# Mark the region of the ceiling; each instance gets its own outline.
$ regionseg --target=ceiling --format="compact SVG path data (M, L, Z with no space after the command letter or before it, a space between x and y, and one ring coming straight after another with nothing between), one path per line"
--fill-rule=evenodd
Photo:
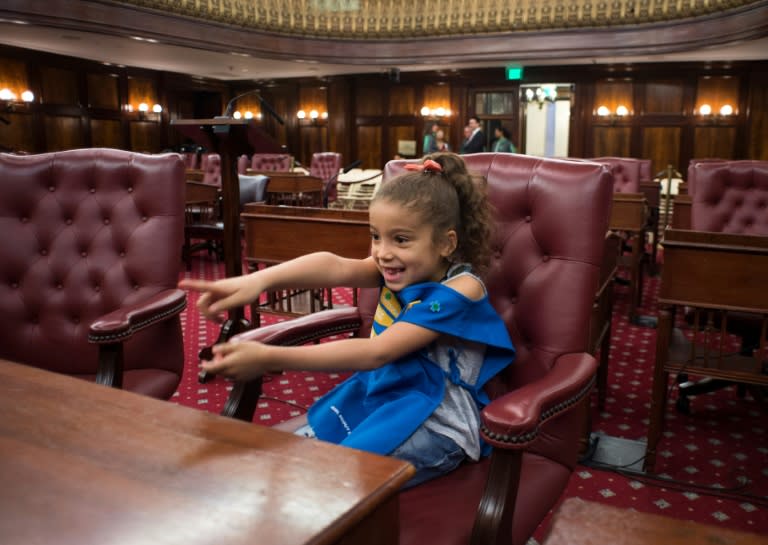
M398 62L385 67L353 61L334 64L276 54L270 59L268 53L259 53L258 57L240 52L232 53L180 46L148 41L140 36L128 37L45 26L0 18L0 44L82 58L100 62L172 72L221 80L261 80L296 77L320 77L345 74L382 73L393 67L403 71L452 70L465 68L503 66L508 63L517 62L522 66L544 65L633 63L640 62L731 61L768 60L768 35L749 40L715 44L705 47L696 45L687 50L684 45L676 51L653 54L612 56L614 49L606 48L603 55L573 56L530 56L519 62L511 52L506 62L496 57L490 60L453 61L445 60L421 61L415 64Z

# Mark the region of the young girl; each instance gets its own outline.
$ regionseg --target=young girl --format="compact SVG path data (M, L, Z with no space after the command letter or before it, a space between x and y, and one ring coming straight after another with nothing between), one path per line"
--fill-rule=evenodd
M185 280L179 286L203 292L197 303L202 314L216 320L224 310L255 301L262 292L290 288L318 288L330 286L381 287L381 292L371 337L294 347L271 346L255 342L229 342L214 347L214 360L203 364L204 370L237 380L253 379L266 373L287 370L323 371L344 370L359 371L311 406L302 433L339 444L406 459L418 470L410 486L451 471L465 459L478 460L481 454L479 409L488 402L481 387L514 359L514 350L504 324L491 306L479 274L487 267L490 254L491 215L483 188L470 176L462 159L455 154L441 153L427 156L422 165L408 165L413 170L383 184L370 205L371 256L364 260L347 259L325 252L314 253L243 276L212 282Z

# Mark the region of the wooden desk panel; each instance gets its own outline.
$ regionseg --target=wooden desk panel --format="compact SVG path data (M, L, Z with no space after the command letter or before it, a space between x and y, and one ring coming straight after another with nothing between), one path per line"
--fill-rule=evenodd
M649 212L647 203L644 195L640 193L614 193L612 211L608 227L612 230L641 231L646 227Z
M713 526L608 506L575 498L569 498L563 502L555 514L549 534L542 545L702 545L706 544L733 545L765 545L767 539L758 535L723 529Z
M245 231L246 245L246 259L255 262L275 264L317 251L329 251L345 257L362 259L368 256L370 251L370 232L367 212L346 210L260 205L249 205L241 216Z
M679 304L762 313L768 306L768 292L765 288L765 280L768 276L768 237L747 235L667 229L663 245L665 253L663 280L660 287L659 304Z
M22 365L0 360L0 448L3 462L0 466L0 534L4 543L100 544L113 542L192 545L205 544L275 544L286 545L356 543L397 543L397 491L412 474L412 467L396 459L369 454L192 409Z

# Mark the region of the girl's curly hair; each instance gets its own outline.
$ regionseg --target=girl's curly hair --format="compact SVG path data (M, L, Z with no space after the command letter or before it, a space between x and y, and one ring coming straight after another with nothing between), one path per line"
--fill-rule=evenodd
M456 154L443 152L426 155L423 160L431 159L442 166L442 172L430 170L408 172L382 184L372 202L385 199L402 205L421 214L425 221L432 225L436 234L452 229L457 233L457 247L450 259L454 262L468 262L479 275L487 269L491 257L490 241L493 224L491 209L487 199L485 178L473 177L468 171L462 158Z

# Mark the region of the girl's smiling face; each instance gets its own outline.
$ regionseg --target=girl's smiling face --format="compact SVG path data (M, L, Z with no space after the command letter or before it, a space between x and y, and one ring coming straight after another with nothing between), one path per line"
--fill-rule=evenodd
M384 279L386 286L393 291L398 291L410 285L422 282L433 281L439 282L444 276L449 266L448 258L455 250L457 241L455 229L442 233L435 233L432 225L425 223L420 212L385 199L372 202L369 211L369 218L371 234L371 253Z

